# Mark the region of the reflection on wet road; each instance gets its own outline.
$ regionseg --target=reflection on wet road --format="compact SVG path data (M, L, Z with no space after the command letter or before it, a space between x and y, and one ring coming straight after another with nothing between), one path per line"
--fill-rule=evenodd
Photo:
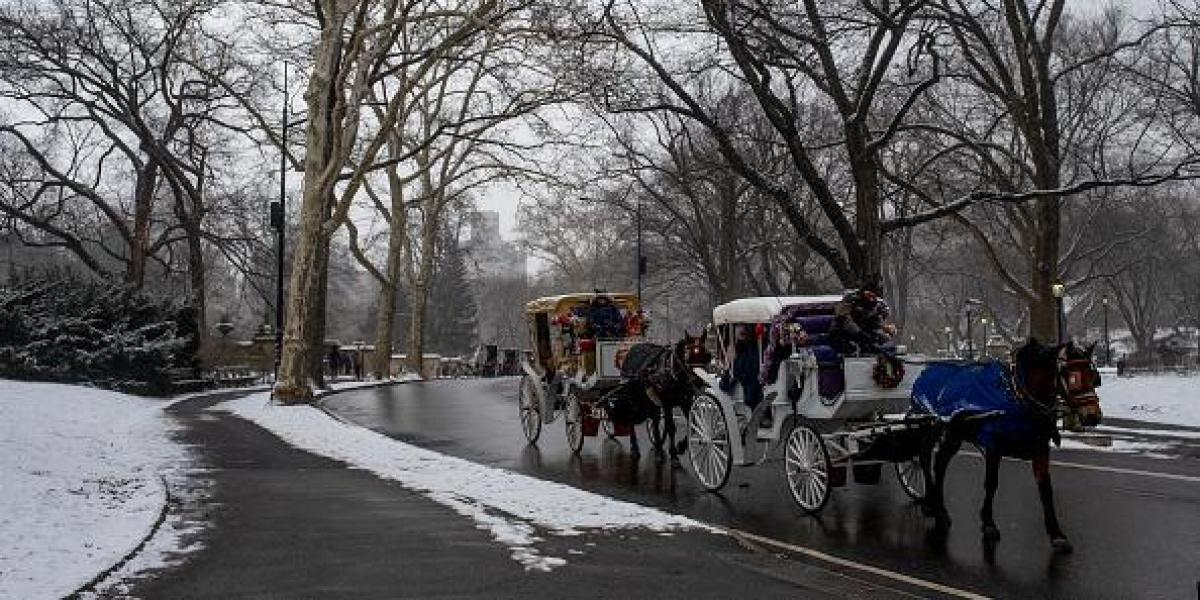
M1056 452L1056 460L1183 474L1185 479L1168 479L1118 472L1065 468L1053 470L1059 516L1077 551L1071 556L1054 556L1042 528L1040 506L1028 463L1005 462L995 508L1003 539L991 549L980 540L977 513L982 496L982 467L974 457L959 457L952 466L946 496L955 524L947 536L936 535L897 484L890 468L877 486L851 484L836 491L820 517L804 517L788 496L779 460L756 467L736 468L727 488L720 494L705 493L694 481L688 469L648 450L637 461L627 452L628 441L587 437L581 455L573 455L567 448L561 419L545 428L537 447L526 444L518 421L516 379L442 381L349 392L329 397L325 405L345 418L400 439L442 452L660 508L940 583L1000 597L1114 598L1195 598L1200 577L1200 479L1200 461L1189 458L1168 460L1130 456L1110 457L1090 452Z

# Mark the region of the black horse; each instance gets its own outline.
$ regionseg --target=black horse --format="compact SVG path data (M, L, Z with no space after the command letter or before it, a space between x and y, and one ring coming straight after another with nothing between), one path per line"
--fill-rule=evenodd
M1031 338L1015 352L1012 368L996 363L979 363L953 366L931 364L914 385L914 404L947 418L936 441L927 445L920 458L926 481L930 483L924 504L926 514L937 519L939 528L947 528L950 523L943 496L947 466L966 440L981 449L985 464L985 498L980 512L983 538L988 542L998 541L1000 533L993 518L993 500L998 484L999 465L1004 456L1030 460L1042 504L1045 527L1054 550L1066 554L1073 549L1057 519L1049 470L1049 446L1051 441L1059 442L1058 421L1062 405L1064 422L1072 426L1095 426L1101 421L1102 415L1095 389L1099 384L1099 374L1092 362L1093 345L1085 348L1073 343L1046 346Z
M625 407L616 413L629 413L622 420L633 422L648 420L655 448L659 450L666 441L670 455L674 459L682 452L683 441L677 445L675 440L676 428L672 413L677 407L686 415L694 400L697 388L703 385L691 369L706 366L711 362L712 356L705 346L707 332L693 337L685 330L683 339L671 346L645 342L633 345L626 354L621 366L624 381L614 399ZM631 453L639 453L636 432L631 437Z

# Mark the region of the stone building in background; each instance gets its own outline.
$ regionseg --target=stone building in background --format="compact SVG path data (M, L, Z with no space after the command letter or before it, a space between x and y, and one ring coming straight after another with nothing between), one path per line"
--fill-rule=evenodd
M527 256L520 244L502 239L498 212L481 210L473 214L469 221L470 237L463 246L468 272L476 301L478 344L496 344L502 347L515 347L522 348L526 346L523 316L523 306L528 296L527 267Z

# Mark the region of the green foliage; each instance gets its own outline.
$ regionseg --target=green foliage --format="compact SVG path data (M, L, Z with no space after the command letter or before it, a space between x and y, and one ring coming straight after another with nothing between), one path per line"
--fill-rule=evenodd
M197 344L196 311L192 307L138 292L120 282L82 280L71 276L47 275L14 282L0 289L0 377L32 380L93 383L98 386L140 393L162 393L168 390L171 369L195 369Z

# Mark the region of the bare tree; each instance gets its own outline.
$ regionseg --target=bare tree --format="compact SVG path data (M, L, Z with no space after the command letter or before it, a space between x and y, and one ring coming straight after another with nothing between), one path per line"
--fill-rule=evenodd
M228 175L233 149L227 147L228 130L221 125L221 113L230 107L227 94L217 80L229 62L219 49L206 43L207 19L218 3L205 0L168 4L151 0L58 0L50 3L11 2L0 11L0 97L6 101L11 117L0 122L0 138L17 151L0 194L0 210L40 236L38 243L65 247L93 272L110 271L113 263L123 266L125 280L137 288L146 283L149 263L157 262L166 274L177 268L176 246L180 246L190 295L199 312L204 335L206 253L212 247L229 258L243 258L254 237L235 234L224 217L239 218L237 184L220 181L219 173Z

